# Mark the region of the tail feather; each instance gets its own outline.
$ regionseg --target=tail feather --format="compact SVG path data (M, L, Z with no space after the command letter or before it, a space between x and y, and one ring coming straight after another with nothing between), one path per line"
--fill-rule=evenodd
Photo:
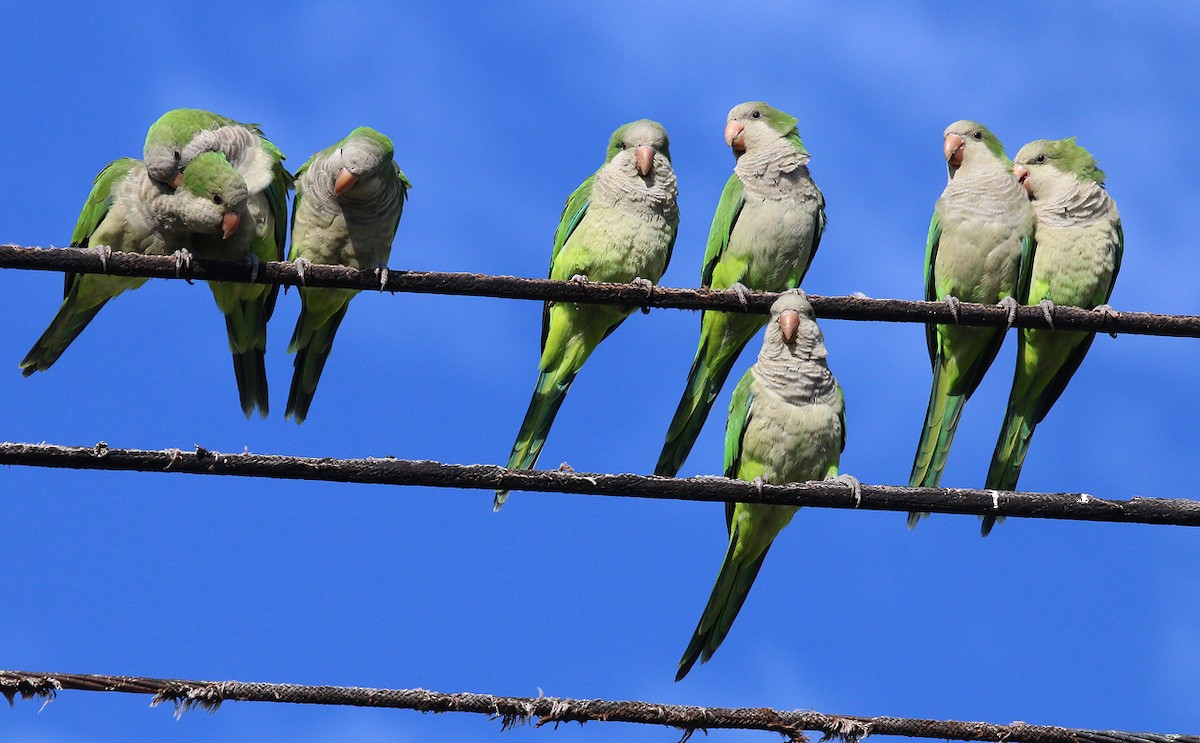
M950 394L950 378L944 373L940 358L935 361L933 382L925 420L909 481L909 487L938 487L958 423L968 394ZM912 529L927 512L909 512L908 527Z
M710 597L692 637L681 658L675 680L679 681L686 676L697 661L707 662L724 640L748 595L769 549L769 543L757 557L748 560L735 554L739 541L735 526L726 555Z
M295 353L294 370L284 417L293 417L298 425L305 420L325 364L328 358L336 332L348 309L347 301L321 325L315 325L308 313L302 311L289 345L289 351Z
M531 469L537 461L553 421L575 377L575 372L562 373L555 368L540 373L532 397L506 466L510 469ZM507 499L509 490L497 490L494 499L494 510L499 510Z
M221 287L221 291L229 292L228 298L218 294L218 282L211 282L219 306L225 314L228 341L232 356L240 404L245 415L249 419L256 407L263 418L269 415L268 389L265 364L266 328L267 315L265 305L269 291L263 288L247 297L239 288Z
M106 299L91 307L79 307L75 295L71 294L65 299L50 324L20 363L23 376L31 376L34 372L48 370L67 348L87 326L106 303Z
M1036 411L1027 410L1010 396L1004 421L993 455L984 488L994 490L1014 490L1018 481L1037 421ZM987 536L995 524L1003 521L1004 516L982 515L981 535Z

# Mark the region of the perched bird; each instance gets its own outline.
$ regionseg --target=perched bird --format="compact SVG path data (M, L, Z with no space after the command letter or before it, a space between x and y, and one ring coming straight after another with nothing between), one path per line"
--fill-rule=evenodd
M783 293L772 306L763 344L756 363L746 372L733 393L726 430L724 468L725 477L778 484L823 479L848 480L857 489L857 482L848 475L838 476L838 465L845 443L844 394L827 365L827 352L809 301L799 289ZM697 627L679 663L677 682L689 672L697 659L705 663L722 643L746 598L773 541L799 509L787 506L734 503L725 505L729 545L715 585Z
M338 143L312 156L296 173L290 258L297 263L303 278L303 267L309 263L342 265L360 269L375 269L384 275L410 183L393 159L394 148L390 139L370 127L359 127ZM294 370L285 415L300 423L304 421L337 330L356 291L347 289L300 287L302 308L287 351L295 353Z
M569 196L555 234L549 273L550 279L644 284L647 288L660 279L667 266L678 229L677 186L670 158L667 132L659 123L643 119L620 126L610 137L605 163ZM507 463L508 468L529 469L535 464L554 418L574 378L593 350L635 309L629 306L561 303L546 303L542 325L542 350L536 387ZM493 507L498 510L507 498L507 491L497 491Z
M1009 310L1010 323L1015 318L1016 298L1024 295L1033 254L1035 217L1026 193L1012 173L1012 165L998 139L978 122L962 120L952 124L944 131L944 151L948 172L948 184L936 203L928 235L925 265L925 298L929 301L947 300L954 313L959 301L1000 304ZM928 407L909 482L912 487L938 487L964 403L976 389L1003 343L1007 328L926 325L926 337L933 370L933 382ZM907 525L912 529L925 513L910 512Z
M1040 140L1025 145L1016 156L1013 173L1027 191L1037 217L1037 247L1028 288L1021 298L1021 304L1040 304L1052 325L1054 305L1106 309L1120 265L1124 247L1124 236L1116 204L1104 188L1104 175L1091 154L1072 139ZM1062 393L1092 343L1094 333L1024 328L1019 332L1016 370L1004 422L991 462L985 488L1009 491L1015 489L1034 429ZM981 532L986 536L998 518L985 515Z
M105 262L110 250L163 256L186 246L193 233L219 233L227 237L239 227L239 209L244 209L248 196L244 181L221 155L214 153L198 159L174 193L149 178L142 161L126 158L113 161L98 174L72 235L71 247L101 249ZM48 369L109 300L127 290L138 288L148 280L143 277L66 273L63 303L51 323L19 365L25 376Z
M202 257L248 262L253 277L261 261L283 261L286 244L286 197L292 178L282 166L283 153L263 136L257 125L243 124L211 112L197 109L175 109L164 114L148 131L144 152L146 167L150 177L171 187L180 182L187 167L197 155L209 151L222 153L245 180L250 196L239 233L230 240L199 237L192 242L192 252ZM208 282L220 311L225 315L241 406L248 418L256 406L263 417L268 415L268 393L264 358L266 343L266 324L272 314L279 286L253 283Z
M778 291L799 286L818 247L826 222L824 197L811 178L807 165L810 157L797 132L797 119L762 102L747 102L734 107L728 115L724 138L736 157L734 172L725 185L711 227L702 269L701 286L722 289ZM743 348L767 321L764 315L703 311L698 349L655 469L657 475L676 476L696 440L718 394Z

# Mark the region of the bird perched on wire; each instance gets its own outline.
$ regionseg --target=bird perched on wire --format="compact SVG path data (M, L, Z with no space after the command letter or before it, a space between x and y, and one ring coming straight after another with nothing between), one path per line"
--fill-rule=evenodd
M678 229L677 186L670 158L668 136L661 124L644 118L619 127L610 138L604 164L569 196L555 233L549 273L550 279L644 284L648 289L660 279L668 264ZM537 384L507 463L508 468L528 469L535 465L555 416L579 370L598 344L629 316L634 307L560 302L547 303L543 312L542 349ZM497 511L507 499L507 491L497 491L493 506Z
M197 236L190 249L200 257L247 262L253 278L261 261L283 261L286 244L286 198L292 179L282 165L283 153L263 136L257 125L239 123L226 117L199 109L175 109L164 114L148 130L143 154L149 176L172 189L180 183L189 164L203 152L221 152L244 179L250 195L246 205L247 216L232 239L217 240L209 236ZM269 414L268 389L264 358L266 343L266 324L272 314L279 286L273 284L208 282L218 307L225 317L241 407L248 418L256 407L264 418Z
M1003 305L1008 309L1010 326L1015 317L1017 300L1026 291L1034 250L1035 216L1026 193L1012 173L1012 164L995 135L980 123L963 119L947 127L942 138L949 182L935 205L927 240L925 267L925 300L948 302L955 313L959 301ZM933 370L933 384L909 482L912 487L938 487L964 403L973 394L1003 343L1007 328L926 325L926 337ZM910 512L907 525L912 529L926 513Z
M784 293L773 303L759 357L734 389L726 430L724 465L725 477L776 484L839 478L858 491L857 479L837 473L841 454L845 445L844 394L829 368L823 337L806 296L798 289ZM706 663L725 638L751 588L773 540L795 515L797 507L729 502L726 506L728 549L708 603L680 661L676 681L682 679L698 660Z
M335 145L313 155L296 173L290 260L295 261L303 281L304 266L311 263L340 265L378 271L382 286L386 281L387 264L410 183L394 160L394 146L389 138L370 127L358 127ZM302 306L288 351L295 354L294 369L285 415L300 423L305 420L336 332L357 290L301 286L299 290Z
M1070 138L1059 140L1038 140L1025 145L1017 154L1013 172L1028 194L1037 218L1037 246L1027 290L1019 298L1022 304L1040 304L1052 326L1054 305L1106 309L1119 270L1124 248L1124 236L1117 207L1104 186L1104 174L1090 153ZM985 488L999 490L1015 489L1035 426L1043 420L1079 366L1093 341L1094 333L1023 328L1019 331L1016 369L1004 421L991 462ZM1001 517L983 516L982 533L986 536Z
M810 156L798 134L797 119L762 102L747 102L732 108L726 120L725 139L736 157L734 171L727 182L713 218L702 269L701 285L715 289L778 291L799 286L818 247L826 223L824 198L807 169ZM682 397L672 420L654 472L658 475L675 476L690 452L718 394L743 348L767 321L764 315L705 310L702 314L699 344Z

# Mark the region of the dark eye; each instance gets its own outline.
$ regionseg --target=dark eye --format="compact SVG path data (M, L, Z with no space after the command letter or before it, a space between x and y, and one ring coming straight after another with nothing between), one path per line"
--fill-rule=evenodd
M623 142L621 145L621 149L623 150L627 149L628 145L627 144Z
M1039 154L1035 157L1034 162L1040 164L1045 163L1046 159L1047 159L1045 154Z
M174 151L173 156L175 161L178 162L181 160L181 153L178 151Z
M981 140L983 137L982 132L977 130L972 133L972 137L977 140Z
M223 202L223 198L218 194L212 194L212 200L214 204L221 205Z
M761 112L757 110L756 110L751 113L751 118L756 119L762 118L761 117Z

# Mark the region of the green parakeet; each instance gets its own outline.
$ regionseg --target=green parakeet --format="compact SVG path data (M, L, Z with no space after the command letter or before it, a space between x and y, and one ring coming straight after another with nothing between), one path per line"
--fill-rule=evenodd
M762 102L747 102L734 107L729 113L724 137L736 156L735 168L724 189L712 223L703 264L701 285L717 289L778 291L799 286L818 247L826 222L824 197L811 178L807 164L810 157L798 134L797 119ZM767 321L764 315L703 311L698 350L655 469L656 475L675 476L690 452L718 394L743 348Z
M659 280L667 266L676 237L678 225L677 187L669 153L669 143L666 131L659 123L645 119L623 125L611 135L604 164L569 196L555 234L549 273L550 279L628 283L637 280L648 285ZM535 464L555 415L576 375L593 350L636 308L621 305L546 303L542 325L542 350L536 387L507 463L508 468L529 469ZM494 506L498 511L507 497L507 491L497 491Z
M192 233L232 233L239 225L238 209L244 209L248 196L244 181L220 154L202 158L181 182L176 193L150 179L141 161L125 158L115 160L99 172L72 234L71 247L102 248L143 254L162 255L187 246ZM100 274L65 274L64 301L50 325L19 365L26 376L49 368L109 300L127 290L140 287L148 279Z
M291 177L282 166L283 153L263 136L257 125L239 123L218 114L196 109L175 109L164 114L148 131L144 156L149 176L167 185L177 184L191 161L203 151L221 152L244 178L250 195L240 232L228 240L200 237L193 241L192 251L203 257L248 262L253 273L260 261L279 261L284 259L286 242L286 194L291 185ZM208 282L220 311L225 315L241 406L248 418L256 406L264 418L268 413L268 392L265 366L266 324L272 314L279 287L275 285Z
M953 309L958 301L992 304L999 303L1009 309L1010 319L1015 315L1016 299L1024 294L1034 249L1035 216L1026 194L1011 171L1012 165L996 136L978 122L962 120L952 124L944 131L944 151L948 172L948 184L936 203L928 235L925 265L925 298L929 301L949 300ZM933 382L928 407L909 482L912 487L938 487L963 405L979 385L1003 343L1007 328L927 325L926 337L933 370ZM909 513L908 524L911 529L925 513Z
M312 156L296 173L292 221L292 240L289 260L297 262L301 270L306 263L343 265L359 269L374 269L384 274L410 183L393 159L394 149L390 139L370 127L359 127L338 143ZM288 350L295 354L294 371L285 414L299 423L304 421L337 330L356 291L345 289L300 287L302 307Z
M827 365L827 352L809 302L799 289L782 294L773 304L762 347L756 362L746 373L734 390L726 430L724 468L725 477L776 484L837 478L840 456L845 444L844 394ZM729 545L715 585L694 634L679 663L676 680L682 679L697 661L706 662L723 641L748 594L772 542L797 511L795 507L758 504L730 503L725 506Z
M1039 140L1025 145L1016 156L1013 172L1028 193L1037 217L1037 247L1027 292L1019 298L1024 305L1041 304L1049 317L1055 304L1091 309L1107 304L1120 266L1124 245L1124 236L1116 204L1104 188L1104 175L1091 155L1071 138L1060 140ZM1019 333L1016 370L1003 426L993 456L985 487L998 490L1015 489L1035 426L1045 417L1077 369L1095 337L1092 333L1023 328ZM985 515L981 532L986 536L998 518Z

